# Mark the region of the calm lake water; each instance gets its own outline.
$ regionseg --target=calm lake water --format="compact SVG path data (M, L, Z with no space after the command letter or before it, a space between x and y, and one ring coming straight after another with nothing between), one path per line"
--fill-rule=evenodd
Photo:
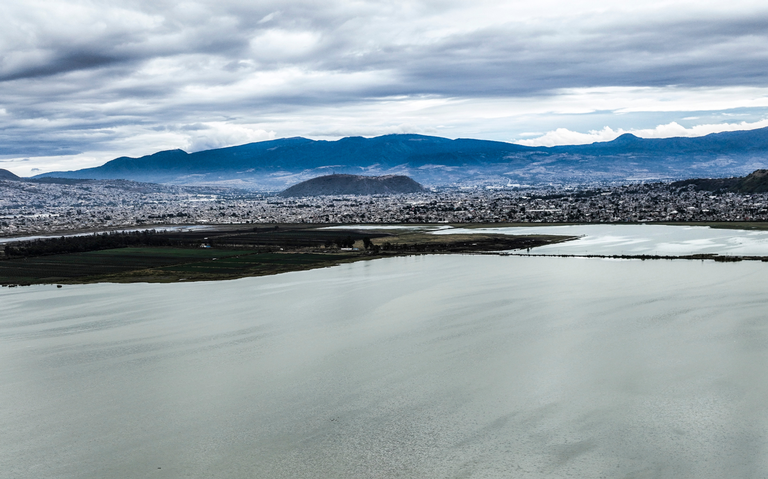
M428 256L369 261L318 270L218 283L45 286L0 289L0 476L12 478L352 478L517 477L747 478L768 476L768 324L767 265L758 262L634 261L544 257Z

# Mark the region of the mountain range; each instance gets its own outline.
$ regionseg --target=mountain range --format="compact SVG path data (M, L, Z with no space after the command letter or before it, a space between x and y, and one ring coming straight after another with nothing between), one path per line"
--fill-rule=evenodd
M182 150L163 151L138 158L120 157L98 167L73 171L45 173L35 178L126 179L136 181L178 184L203 184L275 191L314 177L335 173L362 175L406 175L423 184L432 186L475 184L515 184L568 183L573 184L622 183L630 181L710 177L741 176L757 169L768 167L768 128L717 133L695 138L642 139L627 133L612 141L580 145L548 147L531 147L496 141L445 138L411 134L386 135L372 138L349 137L334 141L312 140L298 137L265 141L230 147L189 153Z

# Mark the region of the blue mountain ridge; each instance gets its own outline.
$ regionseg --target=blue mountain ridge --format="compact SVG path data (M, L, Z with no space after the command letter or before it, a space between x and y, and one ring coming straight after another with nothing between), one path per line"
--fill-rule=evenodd
M412 134L392 134L372 138L348 137L334 141L314 140L299 137L279 139L190 153L180 150L163 151L138 158L120 157L98 167L74 171L45 173L36 177L116 179L182 184L216 184L266 189L281 189L309 178L331 173L380 175L385 174L405 174L424 184L437 185L476 183L521 182L525 183L564 182L622 181L635 178L673 179L743 175L768 165L768 128L718 133L694 138L643 139L630 134L624 134L612 141L580 145L548 147L531 147L496 141L469 139L452 139Z

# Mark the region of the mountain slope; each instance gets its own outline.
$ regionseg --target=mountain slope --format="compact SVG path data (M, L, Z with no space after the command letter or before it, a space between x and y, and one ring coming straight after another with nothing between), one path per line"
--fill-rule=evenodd
M768 192L768 170L764 169L760 169L755 171L744 177L718 178L700 178L678 181L671 184L672 186L683 187L693 186L695 190L714 191L725 191L744 194L761 193Z
M5 169L0 169L0 180L10 180L17 181L22 179L13 173Z

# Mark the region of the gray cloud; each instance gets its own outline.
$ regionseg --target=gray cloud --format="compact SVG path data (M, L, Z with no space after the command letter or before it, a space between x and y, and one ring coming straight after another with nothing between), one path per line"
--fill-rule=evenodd
M556 4L531 13L530 7L502 11L482 2L378 2L246 1L188 2L128 1L95 3L70 0L57 2L6 2L0 8L7 25L0 34L0 140L1 155L58 155L117 148L116 141L141 131L195 134L211 122L264 123L312 108L338 108L338 117L327 131L359 131L345 108L389 98L519 98L557 95L564 89L610 87L674 87L698 88L740 86L768 87L768 10L756 3L736 1L725 15L716 6L690 10L640 1L649 8L637 10L610 8L575 11L571 8L558 15ZM393 117L392 130L410 122Z
M749 12L718 18L666 19L621 17L606 23L579 18L525 25L513 21L426 41L411 31L423 23L437 30L442 26L427 19L413 25L394 13L368 5L364 10L348 8L342 2L320 5L314 3L262 4L255 8L238 2L206 4L194 11L138 3L134 3L133 22L114 11L103 20L95 9L76 28L47 30L46 22L26 24L34 33L32 40L6 39L5 44L17 47L4 53L0 79L5 81L128 65L138 70L144 62L157 59L209 56L218 61L215 81L234 81L243 70L231 66L251 62L252 69L266 70L290 66L311 70L351 72L390 69L398 71L401 80L389 86L395 94L418 92L441 94L490 91L511 94L535 90L602 85L652 85L678 83L694 85L737 84L766 80L761 61L766 59L765 39L768 34L768 12ZM375 18L382 15L401 26ZM426 79L437 80L436 86L422 81ZM302 48L301 39L314 43ZM13 37L14 28L2 35ZM187 66L196 68L191 58Z
M764 65L768 59L768 16L761 22L737 18L710 22L705 29L696 21L665 22L655 25L629 23L622 28L592 29L574 32L573 37L558 31L518 32L516 36L511 28L474 32L452 38L412 55L407 64L401 68L408 81L406 88L412 91L449 95L458 94L487 95L525 95L566 88L620 86L653 86L680 85L696 87L733 85L765 85L768 75ZM391 58L408 57L407 51L399 51L386 55Z

